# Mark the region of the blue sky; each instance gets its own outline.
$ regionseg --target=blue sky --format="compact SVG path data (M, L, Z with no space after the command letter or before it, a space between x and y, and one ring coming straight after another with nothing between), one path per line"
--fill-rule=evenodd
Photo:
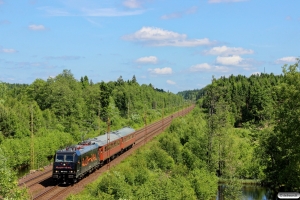
M140 84L152 84L158 88L175 93L185 90L199 89L210 83L213 75L217 77L241 74L248 76L254 73L264 72L277 74L281 73L283 64L294 64L296 58L300 56L300 0L274 0L270 1L252 0L189 0L185 1L163 0L32 0L0 0L0 81L12 83L31 83L38 78L46 80L50 77L54 77L65 69L69 69L78 80L83 76L87 75L94 83L102 81L116 81L121 75L125 81L135 76Z

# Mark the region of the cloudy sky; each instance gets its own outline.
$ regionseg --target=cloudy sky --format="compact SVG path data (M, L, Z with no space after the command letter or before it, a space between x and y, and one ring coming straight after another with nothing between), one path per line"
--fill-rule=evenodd
M162 0L0 0L0 81L12 83L32 83L35 79L40 78L45 80L49 77L54 77L65 69L71 70L77 80L86 75L95 82L106 81L116 81L121 75L125 81L135 76L140 84L151 84L155 87L176 93L180 91L201 88L210 83L213 75L217 77L241 74L248 76L254 73L262 72L280 74L282 65L295 63L295 58L300 57L300 0L274 0L270 1L254 0L190 0L186 1Z

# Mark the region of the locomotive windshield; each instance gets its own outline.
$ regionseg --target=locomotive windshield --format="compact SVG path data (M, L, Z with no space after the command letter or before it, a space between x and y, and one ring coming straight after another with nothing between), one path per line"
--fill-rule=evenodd
M56 160L54 161L59 162L73 162L74 160L74 155L72 154L57 154L56 156Z

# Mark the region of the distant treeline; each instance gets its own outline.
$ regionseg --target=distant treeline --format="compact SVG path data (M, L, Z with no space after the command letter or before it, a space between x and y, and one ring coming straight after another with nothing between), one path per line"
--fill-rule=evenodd
M237 128L247 121L258 123L265 120L274 119L274 108L278 101L278 99L274 91L274 87L280 84L283 80L283 75L265 74L261 74L255 74L248 77L241 75L236 76L222 77L218 79L213 78L212 83L202 89L179 92L178 94L182 95L185 99L196 98L196 100L202 99L201 100L203 108L208 108L212 102L222 102L228 105L230 110L234 117L234 123Z

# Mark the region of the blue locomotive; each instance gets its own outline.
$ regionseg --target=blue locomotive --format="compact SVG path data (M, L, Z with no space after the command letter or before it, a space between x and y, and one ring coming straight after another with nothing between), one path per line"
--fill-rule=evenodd
M110 138L108 143L107 137L107 133L81 142L77 145L73 145L60 150L57 150L54 158L52 178L59 183L74 183L83 178L87 174L91 173L105 164L105 163L109 158L111 159L127 150L133 146L136 141L136 137L135 130L129 127L125 127L119 130L110 132Z

